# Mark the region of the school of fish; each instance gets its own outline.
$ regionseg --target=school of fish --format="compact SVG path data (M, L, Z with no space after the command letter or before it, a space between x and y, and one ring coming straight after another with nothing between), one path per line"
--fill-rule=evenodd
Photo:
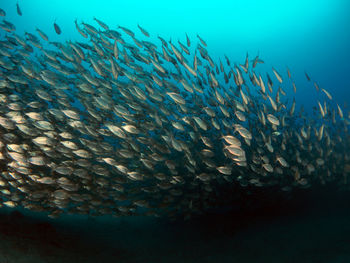
M350 167L349 113L333 101L330 93L314 84L323 101L315 101L314 114L308 114L293 101L287 101L297 89L288 68L286 78L274 68L264 76L256 73L256 67L263 62L258 56L251 60L247 56L243 64L232 63L228 57L217 62L208 54L206 42L197 35L198 40L195 45L186 34L186 41L176 43L159 37L152 42L150 34L140 24L136 33L122 26L114 29L95 17L96 25L75 21L75 27L85 41L50 42L48 36L38 27L35 33L16 34L16 25L5 19L6 12L0 8L0 16L5 17L0 24L0 206L21 207L35 211L43 211L53 218L63 213L122 216L133 215L176 216L190 217L226 202L222 190L240 193L273 187L287 193L295 188L303 188L330 182L347 185ZM61 29L55 20L53 30L61 35ZM23 15L17 3L17 14Z

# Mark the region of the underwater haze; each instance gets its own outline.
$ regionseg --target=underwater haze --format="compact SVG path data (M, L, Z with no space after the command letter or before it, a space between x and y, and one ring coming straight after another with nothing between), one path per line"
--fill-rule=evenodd
M350 2L346 0L304 0L190 1L34 0L0 0L0 263L113 262L270 262L333 263L350 262L350 132Z

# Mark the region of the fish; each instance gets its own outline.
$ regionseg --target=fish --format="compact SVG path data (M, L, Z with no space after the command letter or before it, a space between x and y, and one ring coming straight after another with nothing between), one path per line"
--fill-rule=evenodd
M271 98L268 94L267 96L271 104L272 107L276 112L278 108L277 109L277 105L276 102L272 99L274 98Z
M78 24L77 19L75 19L75 26L77 30L80 34L81 35L85 38L87 38L88 37L86 33L80 28Z
M188 47L192 46L191 45L191 43L190 39L186 33L186 42Z
M263 93L267 92L266 91L265 85L262 79L261 74L259 77L259 86L260 86Z
M271 114L268 114L267 117L268 121L272 124L277 126L280 125L280 121L275 116Z
M207 45L205 41L197 34L197 38L200 40L201 44L205 46L206 48L207 46Z
M135 33L131 31L131 30L121 26L117 27L121 29L125 32L125 33L132 37L136 36L135 35Z
M237 147L241 147L241 142L235 137L231 135L225 135L227 136L223 136L222 139L224 139L226 142L227 143L231 145L233 145Z
M279 74L273 67L272 70L276 77L279 82L282 83L283 81L283 80L280 74Z
M332 100L332 97L328 91L322 88L321 90L323 91L330 100Z
M18 2L16 4L16 10L18 15L21 16L22 16L22 12Z
M37 28L36 29L36 30L43 40L48 41L48 37L47 36L44 32Z
M57 23L55 21L54 23L54 27L56 34L60 35L61 34L61 30Z
M340 118L343 119L344 117L343 112L340 106L337 104L338 113Z
M246 53L243 65L226 55L217 58L207 50L207 43L198 36L197 46L191 46L191 38L185 32L186 42L166 40L158 35L153 39L147 31L137 25L148 41L138 39L137 35L127 27L112 27L93 17L99 28L87 23L72 22L72 28L85 38L83 43L77 40L50 42L43 31L36 29L37 34L17 32L15 23L5 20L0 25L2 31L0 45L0 200L6 206L44 212L54 219L67 213L95 216L111 215L116 217L133 216L154 216L175 219L201 215L211 209L238 203L244 205L248 192L258 197L272 187L281 195L291 191L330 183L344 188L344 171L350 170L346 165L350 140L348 135L349 115L324 86L320 91L328 97L322 102L310 96L308 103L315 108L309 114L298 100L296 85L300 84L297 78L287 82L274 68L256 70L257 65L265 63L258 54L252 61ZM61 30L57 27L56 33L61 35ZM273 83L271 73L277 79ZM288 67L288 78L292 78Z
M109 26L100 20L94 17L94 19L103 29L108 30L109 30Z
M307 81L311 81L311 80L307 72L304 72L305 76L307 80Z
M230 66L230 62L229 58L225 55L224 54L226 61L227 65Z
M319 109L322 117L325 117L325 111L320 102L318 100L317 104L318 102Z
M139 25L137 25L140 30L142 33L143 34L147 37L150 37L150 35L148 31L147 31Z
M259 55L257 55L254 59L253 61L252 59L253 65L252 65L254 69L256 67L258 63L264 63L264 61L259 58Z
M166 94L174 100L174 102L184 105L186 104L186 101L181 97L182 96L178 94L173 92L167 92Z
M2 17L6 16L6 12L2 9L0 7L0 16L4 16Z

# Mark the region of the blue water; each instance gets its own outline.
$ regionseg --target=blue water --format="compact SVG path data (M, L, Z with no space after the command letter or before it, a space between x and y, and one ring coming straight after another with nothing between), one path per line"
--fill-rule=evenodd
M266 63L258 68L263 72L271 71L272 65L287 78L286 67L289 67L298 90L296 97L298 103L310 105L310 98L317 96L312 82L307 82L304 74L305 70L313 80L317 82L320 87L327 89L338 103L342 106L350 101L350 81L349 75L350 45L350 2L346 0L298 0L280 1L276 0L220 1L149 1L86 1L80 0L72 1L60 0L48 1L40 0L19 2L23 15L19 17L16 12L16 0L2 0L0 6L7 12L7 19L16 25L18 33L33 32L37 26L49 36L50 41L85 40L76 30L74 24L75 18L80 22L86 22L98 27L97 23L93 21L94 16L103 21L113 29L120 25L129 28L135 32L137 37L144 37L137 27L138 23L151 34L151 40L160 46L160 41L155 38L159 35L167 40L186 42L185 32L192 41L192 49L198 41L195 35L199 34L207 43L209 53L217 63L225 54L230 58L231 62L243 64L247 51L252 60L258 54ZM53 24L55 20L62 30L62 35L57 35L54 30ZM313 106L317 100L313 100Z

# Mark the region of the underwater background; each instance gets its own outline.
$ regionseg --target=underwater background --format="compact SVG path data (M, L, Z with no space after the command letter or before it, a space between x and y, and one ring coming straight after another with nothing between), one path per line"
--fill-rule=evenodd
M84 39L77 31L74 25L74 19L92 24L94 16L112 27L124 26L136 32L138 23L149 31L153 40L159 35L165 39L181 40L185 43L185 32L193 41L198 33L208 44L208 51L214 57L223 59L225 54L234 61L243 63L247 52L253 57L259 54L268 64L266 68L274 67L283 70L288 66L293 72L294 78L302 90L296 100L302 104L306 105L313 90L305 87L307 81L304 75L305 70L319 84L326 87L340 104L344 104L350 96L348 87L350 83L348 72L350 30L349 3L345 0L330 1L326 0L316 1L311 0L281 1L268 0L264 1L221 1L217 3L212 1L180 1L164 3L163 1L87 1L79 0L70 2L62 1L23 1L20 5L24 13L23 17L16 15L16 1L4 0L2 6L7 12L7 16L15 23L18 32L34 32L36 27L44 31L52 41L66 41L73 40L80 41ZM53 26L55 20L62 30L62 35L56 35Z
M46 212L34 212L19 206L14 208L0 207L0 262L190 262L350 262L350 198L348 186L342 187L337 182L294 191L292 195L282 199L274 188L263 189L255 196L246 196L248 207L235 203L212 209L186 220L182 217L171 220L167 217L141 216L80 215L72 213L63 213L57 218L48 218ZM303 104L306 113L312 114L318 100L323 102L325 96L315 91L314 83L331 93L333 99L343 110L345 120L349 121L350 83L350 2L345 0L310 0L278 1L274 0L222 1L82 1L0 0L0 6L6 13L5 19L16 26L16 34L24 36L25 32L34 33L36 28L40 28L52 42L87 41L76 31L75 20L97 26L95 18L100 19L113 30L121 26L132 30L139 37L143 36L136 25L146 29L150 36L147 40L161 46L158 36L175 43L179 41L186 44L186 33L194 45L198 42L197 33L206 43L208 52L215 63L225 62L225 54L233 64L243 64L249 53L249 63L257 56L264 61L257 69L263 76L273 68L278 70L288 84L287 67L291 72L297 87L297 93L286 93L290 105L294 97L299 110ZM344 138L344 145L349 145L349 135L347 130L340 135ZM54 23L60 26L61 34L55 32ZM1 30L0 39L5 40L5 31ZM21 8L21 17L16 9L16 4ZM310 77L311 82L305 77L305 73Z

